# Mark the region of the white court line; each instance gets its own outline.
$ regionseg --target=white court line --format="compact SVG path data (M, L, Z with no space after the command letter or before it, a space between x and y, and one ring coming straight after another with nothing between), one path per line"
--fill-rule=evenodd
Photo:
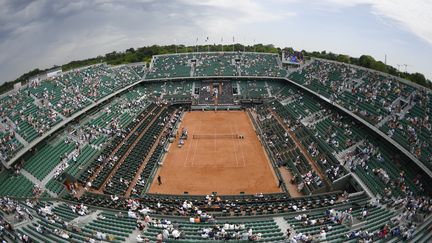
M245 163L246 159L245 161L244 151L243 150L245 149L241 148L241 150L240 148L243 160L243 167L247 166L246 165L246 161ZM234 121L236 129L238 132L239 130L237 124L237 120ZM239 143L241 142L239 141L238 141Z
M195 139L196 141L194 148L194 152L192 160L191 167L195 166L194 165L196 153L198 145L198 139ZM202 123L202 119L200 119L200 123L198 131L198 133L201 129Z
M203 162L197 163L197 164L193 166L193 168L240 168L242 167L237 167L234 165L234 161L230 161L226 164L233 164L231 165L215 164L207 164ZM187 168L191 168L191 167L187 167Z
M185 161L184 162L184 167L188 167L187 164L190 151L193 146L192 147L193 140L193 134L194 134L196 129L198 128L196 127L195 126L193 133L189 135L192 135L191 138L192 136L192 140L191 145L188 149Z
M237 155L237 145L238 141L235 141L234 146L234 153L236 160L236 167L239 167ZM233 133L233 129L232 124L230 124L230 129L232 135Z

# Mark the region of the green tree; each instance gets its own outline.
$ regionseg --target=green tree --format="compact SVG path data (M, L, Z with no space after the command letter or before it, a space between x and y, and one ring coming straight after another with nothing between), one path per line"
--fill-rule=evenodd
M374 58L368 55L362 55L361 57L360 55L359 61L359 65L367 68L371 68L373 64L374 63L376 62Z
M349 56L348 55L344 55L340 54L341 55L338 55L336 60L340 62L349 63L351 63L351 60Z
M388 72L387 67L383 62L379 61L374 61L376 62L371 63L370 69L371 68L378 71L385 72L387 73Z

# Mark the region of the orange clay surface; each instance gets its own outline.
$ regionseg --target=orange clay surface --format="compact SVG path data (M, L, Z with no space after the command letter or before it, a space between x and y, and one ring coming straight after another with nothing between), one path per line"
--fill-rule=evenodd
M185 113L179 128L179 135L184 126L188 131L188 138L182 148L178 147L178 137L170 146L169 151L165 156L162 167L160 167L150 188L149 193L172 194L182 194L186 192L193 195L203 195L216 192L220 195L239 194L243 192L247 194L280 192L275 174L263 147L259 141L249 117L245 111L193 111ZM193 139L193 134L200 135L242 134L245 139L219 138ZM161 175L162 185L158 185L157 175Z

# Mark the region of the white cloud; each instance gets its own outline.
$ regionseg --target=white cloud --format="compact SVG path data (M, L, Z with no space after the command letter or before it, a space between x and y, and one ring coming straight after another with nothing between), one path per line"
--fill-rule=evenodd
M280 9L274 8L274 6L270 4L271 9L267 8L269 4L264 1L244 0L202 0L198 1L194 0L182 0L180 1L194 7L195 11L198 6L198 11L194 13L191 19L194 23L210 33L219 34L224 34L224 33L237 31L244 25L269 22L276 21L280 21L288 17L295 16L295 12L284 9Z
M327 49L325 42L315 40L308 35L321 28L320 18L315 26L303 25L303 18L311 8L310 3L298 0L268 0L264 1L252 0L91 0L60 1L54 0L40 0L36 1L20 0L0 0L0 64L0 83L14 79L23 73L35 68L46 68L55 64L60 65L74 60L92 57L114 51L120 51L130 47L137 47L155 44L172 44L176 38L178 44L194 45L198 36L200 44L204 44L204 37L209 36L211 43L218 42L222 36L225 43L231 42L231 38L235 35L235 40L244 43L253 43L252 40L283 46L297 41L299 48ZM369 11L394 26L401 26L431 43L432 39L431 33L430 4L423 0L414 0L407 6L401 1L380 0L380 3L369 0L313 0L313 5L338 10L342 13L345 8L363 5L371 6ZM353 49L362 45L354 41L346 48ZM316 11L311 11L310 19L313 23ZM306 46L307 41L314 42L313 46ZM422 51L422 55L427 56L428 52ZM395 37L405 40L404 36ZM350 25L349 21L341 24ZM329 43L334 42L330 37ZM414 61L410 64L415 65Z
M360 5L369 5L371 8L371 12L375 15L393 20L396 25L405 29L413 33L430 44L432 44L432 0L326 0L325 2L331 4L336 7L354 7Z

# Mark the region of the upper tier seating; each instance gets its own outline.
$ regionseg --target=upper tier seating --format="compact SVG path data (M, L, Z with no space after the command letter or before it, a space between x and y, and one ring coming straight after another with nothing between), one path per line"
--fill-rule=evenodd
M42 147L38 149L37 153L27 161L24 164L24 169L26 170L38 179L42 181L62 160L67 159L67 157L74 149L77 145L74 143L72 143L68 140L57 142L59 143L55 145L47 144Z
M0 158L5 161L6 161L12 157L20 150L25 146L16 138L16 136L15 132L11 132L7 131L8 132L0 132Z
M48 78L47 80L37 81L33 80L25 87L17 91L13 91L9 94L0 99L0 111L3 127L5 133L12 134L12 137L4 135L4 140L1 145L2 153L0 157L5 161L10 159L26 146L19 145L26 142L29 143L41 136L65 118L63 117L69 117L88 106L99 99L108 95L125 86L139 81L141 78L132 68L132 66L121 66L112 68L104 64L99 64L66 72L54 78ZM25 142L15 139L17 133ZM140 64L133 67L138 69ZM144 72L141 68L141 76Z
M390 76L344 64L320 60L315 60L301 69L290 74L290 79L311 89L332 100L358 115L370 123L376 126L418 158L427 166L432 170L432 152L429 145L432 140L432 124L430 120L432 113L432 95L429 91L425 91L410 85L401 82Z
M237 70L236 65L234 59L236 54L232 53L199 53L193 56L197 61L195 65L195 71L194 75L199 77L204 76L237 76Z
M278 55L263 54L257 53L240 53L240 64L241 76L257 76L278 77L282 77L286 75L286 71L279 67L278 60Z
M4 97L0 101L0 111L2 115L2 121L8 122L11 121L8 126L12 129L28 142L30 142L34 140L45 132L49 130L62 119L54 111L36 104L34 100L30 95L30 91L27 89L23 89Z
M128 66L141 78L145 78L144 77L147 71L147 68L145 64L143 63L141 64L132 64Z
M84 96L76 89L72 86L65 86L57 80L46 80L48 81L30 83L30 86L29 90L36 98L40 100L42 106L55 110L65 116L69 116L91 104L91 101Z
M178 55L154 56L152 61L151 68L146 75L146 79L164 78L177 77L190 77L191 65L188 61L192 58L192 54L180 54Z
M279 63L278 55L265 53L231 52L216 52L206 53L187 53L163 55L154 56L152 62L151 67L146 76L146 79L166 78L185 77L191 77L191 75L195 77L216 76L256 76L279 77L283 77L287 74L286 70L282 69Z

